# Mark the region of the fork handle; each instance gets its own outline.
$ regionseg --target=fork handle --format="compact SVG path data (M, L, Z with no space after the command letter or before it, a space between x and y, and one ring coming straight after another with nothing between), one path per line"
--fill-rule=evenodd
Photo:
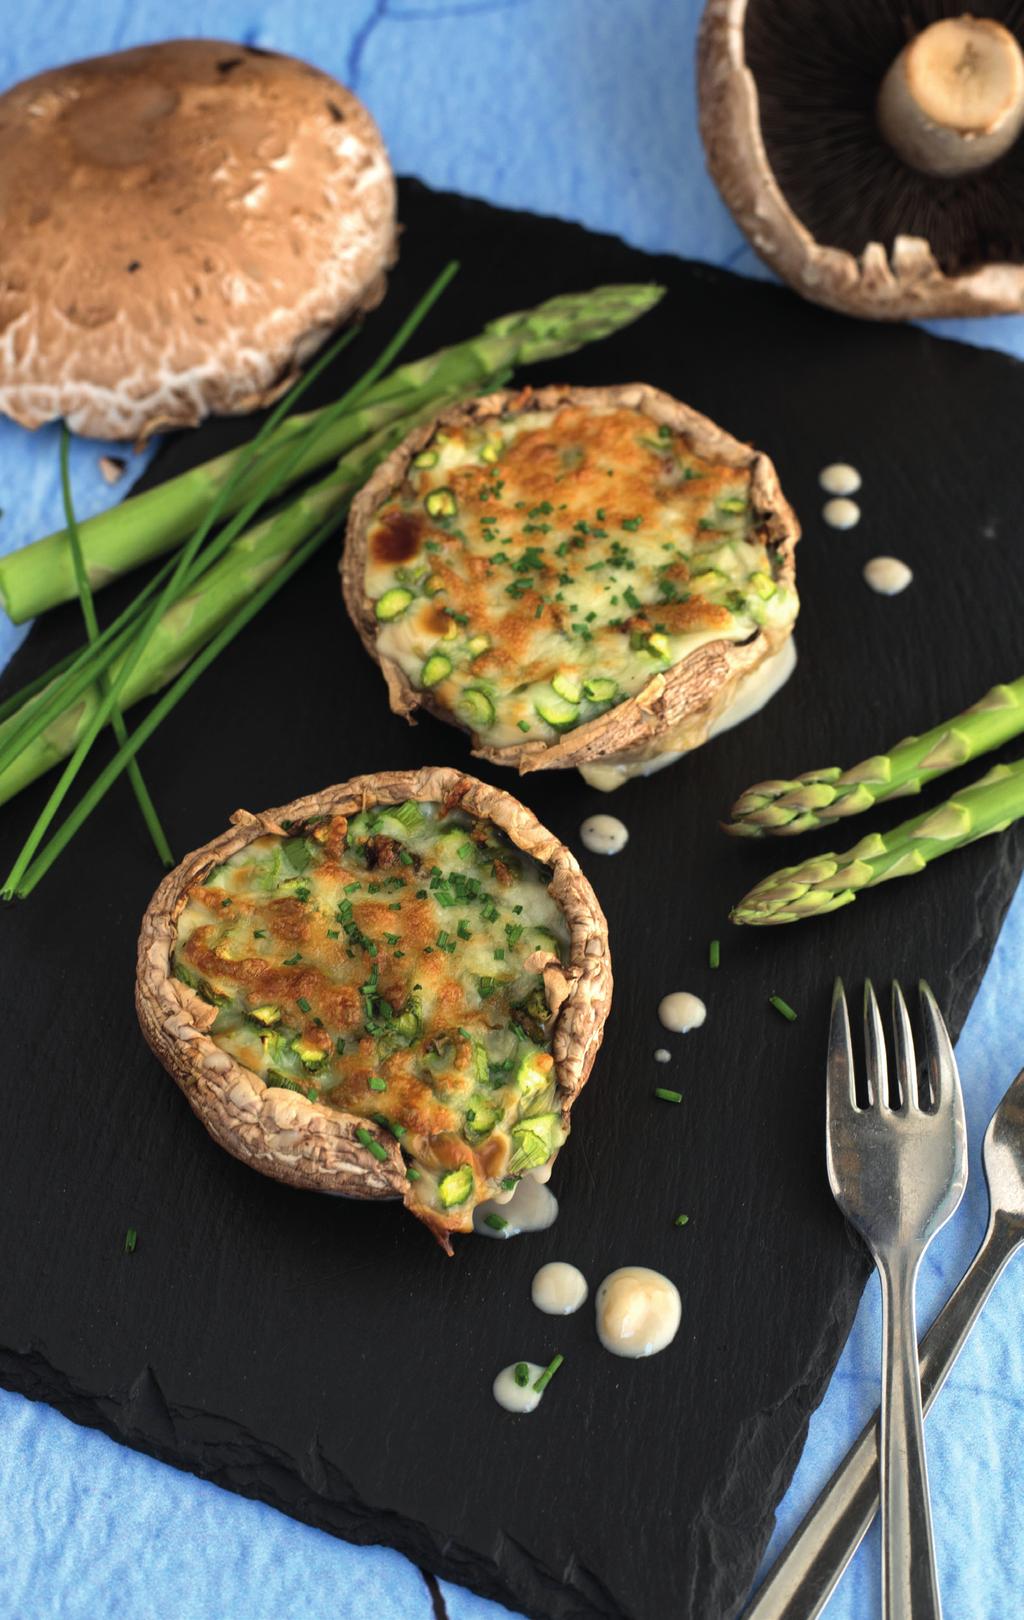
M765 1579L746 1614L746 1620L817 1620L878 1510L878 1425L875 1413L819 1495ZM919 1350L923 1400L926 1413L943 1385L999 1275L1023 1239L1019 1224L996 1211L973 1263L927 1332Z
M893 1258L878 1258L882 1285L884 1366L881 1403L880 1480L882 1532L882 1607L884 1620L942 1620L932 1533L916 1331L915 1286L920 1254L901 1253Z

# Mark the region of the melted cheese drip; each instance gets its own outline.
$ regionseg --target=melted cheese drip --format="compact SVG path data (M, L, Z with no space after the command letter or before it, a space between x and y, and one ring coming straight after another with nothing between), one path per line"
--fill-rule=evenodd
M643 1358L657 1353L666 1348L676 1336L681 1321L681 1300L676 1286L659 1272L644 1267L623 1267L611 1273L600 1285L595 1301L597 1333L602 1345L613 1354L629 1358Z
M685 1033L700 1027L706 1021L707 1009L702 1000L691 993L679 991L665 996L659 1004L658 1015L664 1027L675 1033Z
M585 1277L578 1268L563 1262L550 1262L538 1270L533 1279L531 1290L533 1305L546 1314L562 1316L572 1314L582 1306L588 1297L588 1287Z
M901 560L890 556L879 556L869 560L864 566L863 577L871 589L880 594L891 596L899 594L909 586L913 579L913 573L909 566Z
M527 1175L522 1178L513 1192L498 1195L477 1206L473 1216L474 1231L489 1238L508 1239L524 1234L546 1230L554 1224L558 1214L558 1201L550 1189L534 1176ZM505 1221L506 1225L498 1229L487 1224L487 1216L497 1216Z

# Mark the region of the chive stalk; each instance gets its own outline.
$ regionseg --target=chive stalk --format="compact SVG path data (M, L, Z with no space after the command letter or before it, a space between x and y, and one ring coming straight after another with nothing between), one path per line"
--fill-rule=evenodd
M543 1393L551 1379L564 1362L564 1355L557 1354L536 1380L533 1385L533 1389L538 1395Z
M94 645L100 633L91 588L85 567L71 489L69 458L70 433L65 422L60 432L60 476L67 535L73 564L82 615L89 643ZM129 779L141 813L159 858L166 868L170 868L174 863L170 846L137 761L133 759L128 768ZM118 744L126 742L127 732L121 708L116 705L112 711L111 722ZM100 679L104 691L107 678L104 674Z
M794 1009L781 997L776 994L772 994L768 999L770 1005L783 1017L788 1021L796 1021L798 1016Z
M681 1103L682 1099L682 1094L672 1089L658 1087L654 1088L653 1095L660 1100L675 1104Z

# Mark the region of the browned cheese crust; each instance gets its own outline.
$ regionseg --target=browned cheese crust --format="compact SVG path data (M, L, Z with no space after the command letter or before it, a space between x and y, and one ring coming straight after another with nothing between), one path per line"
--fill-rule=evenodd
M413 431L378 468L351 505L341 569L344 600L368 653L381 665L392 710L410 719L419 706L450 724L458 724L448 709L433 699L430 691L414 687L396 661L380 654L374 607L364 588L368 537L376 510L401 487L412 459L439 429L534 410L553 410L564 405L626 407L685 435L694 452L708 461L750 471L750 501L757 526L778 559L779 583L795 591L795 548L801 529L783 493L769 457L743 443L692 408L648 384L586 388L563 386L497 392L454 408ZM703 741L716 718L728 705L742 679L778 649L787 636L765 628L744 644L723 639L705 643L667 671L655 673L638 693L551 743L530 740L493 748L476 739L475 755L523 772L596 763L627 763L643 760L671 748L687 749Z
M291 57L216 40L178 40L91 59L35 76L0 97L0 410L29 428L63 416L74 431L88 436L138 438L170 426L193 425L209 412L247 412L275 398L338 323L379 302L395 252L395 186L379 131L358 99L331 77Z
M218 1012L170 972L177 925L193 883L265 833L284 835L284 824L326 815L348 816L377 805L398 804L405 800L436 801L491 821L520 849L551 870L549 889L570 931L568 959L548 990L549 1006L559 1005L550 1041L563 1123L568 1130L570 1110L592 1069L611 1002L612 982L606 922L594 893L571 852L514 797L451 768L425 767L415 772L381 772L356 778L257 815L236 811L231 829L186 857L161 883L143 918L138 946L136 1004L144 1037L217 1143L262 1173L296 1187L366 1199L401 1197L411 1207L411 1188L397 1141L387 1130L293 1091L267 1085L214 1042L208 1032ZM388 1158L380 1162L355 1137L358 1129L368 1129ZM451 1253L449 1231L436 1225L437 1240Z

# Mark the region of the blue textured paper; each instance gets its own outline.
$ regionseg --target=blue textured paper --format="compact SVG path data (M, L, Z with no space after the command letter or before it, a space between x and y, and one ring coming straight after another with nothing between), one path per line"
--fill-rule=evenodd
M39 0L31 7L0 0L0 88L57 62L179 34L212 34L303 55L351 84L368 103L386 135L396 167L436 185L582 221L644 247L705 259L755 276L766 273L727 215L704 171L695 118L693 48L699 6L692 0L343 0L333 6L226 0L214 7L191 0L139 0L116 7L106 0ZM420 1574L400 1556L382 1549L356 1549L80 1429L47 1408L0 1391L0 1615L26 1620L430 1620L432 1604ZM1009 1620L1021 1613L1024 1587L1024 1335L1024 1270L1010 1267L927 1426L945 1613L956 1620ZM1024 1057L1024 889L1018 894L959 1046L972 1144L971 1184L958 1217L930 1250L919 1296L925 1322L963 1271L984 1229L986 1203L978 1149L987 1118ZM879 1311L872 1284L784 1502L770 1556L781 1546L876 1402ZM56 432L31 436L3 422L0 429L0 549L10 549L60 524ZM870 1538L826 1612L831 1620L862 1620L878 1611L877 1536ZM1024 356L1024 317L935 323L941 333ZM117 498L98 475L99 445L78 444L72 470L82 516ZM495 1620L506 1611L447 1585L450 1620ZM0 664L10 655L18 636L0 622Z

